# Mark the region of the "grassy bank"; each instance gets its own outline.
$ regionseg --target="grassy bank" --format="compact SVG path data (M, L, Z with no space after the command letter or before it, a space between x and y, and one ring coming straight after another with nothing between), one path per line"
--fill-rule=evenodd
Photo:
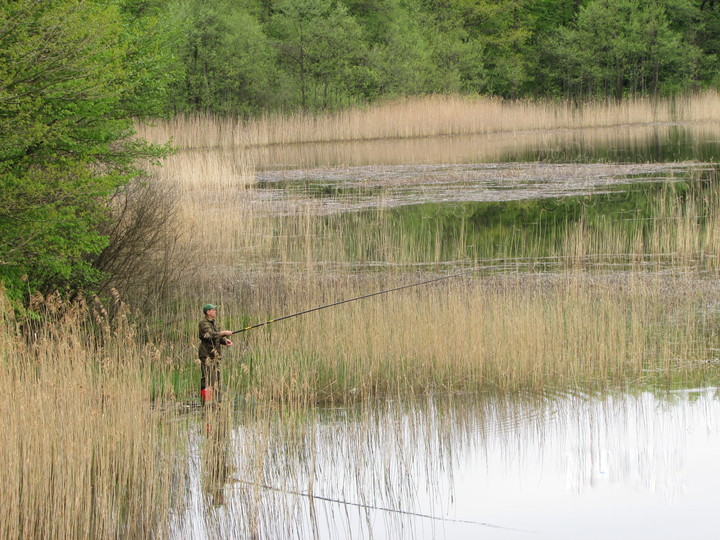
M580 218L549 244L522 230L495 240L496 250L481 250L462 234L450 240L429 229L423 237L393 218L381 201L369 212L331 217L318 212L311 197L298 199L258 188L246 148L302 142L418 137L464 133L510 133L601 128L607 141L607 127L681 121L689 124L715 119L719 95L708 93L670 101L629 100L621 103L504 102L482 99L431 97L319 117L270 118L247 121L206 118L179 118L141 132L161 140L171 135L183 150L166 162L159 179L175 186L182 217L184 265L194 269L172 304L155 313L174 348L171 360L190 374L199 306L209 300L223 303L221 318L226 327L235 328L331 302L459 271L470 270L464 278L317 313L246 334L244 356L237 349L228 351L228 382L240 391L282 402L345 402L379 395L492 388L508 389L599 383L612 385L644 380L702 379L714 372L705 369L717 346L717 293L708 284L720 266L720 199L716 180L701 182L690 173L667 178L670 187L654 195L652 217L627 215L626 221ZM330 193L339 209L357 193ZM532 272L534 266L551 269L551 274ZM198 150L225 146L225 152Z
M716 379L720 295L713 285L720 267L717 235L720 230L720 200L716 183L688 183L682 189L671 186L656 192L651 202L653 219L591 221L582 217L549 243L555 247L537 257L538 238L515 236L516 250L501 259L478 259L473 245L458 237L448 249L446 260L434 257L440 237L419 243L381 208L360 219L341 220L331 226L326 218L308 213L285 216L252 215L241 227L209 216L205 245L212 246L212 235L221 230L228 250L215 246L211 271L188 282L173 307L156 315L166 323L167 338L187 379L197 378L197 369L191 365L199 307L209 298L222 303L220 315L224 326L234 329L333 302L449 274L462 273L458 278L324 310L238 335L238 346L226 352L226 382L230 388L260 401L302 405L364 401L379 396L404 396L430 392L542 390L549 387L620 386L631 384L699 384Z
M432 219L399 220L380 200L370 211L345 214L342 209L354 193L328 193L341 210L334 215L318 212L312 198L297 199L259 188L243 147L317 141L586 128L624 124L705 120L716 115L718 95L707 94L680 102L569 105L434 97L322 117L271 118L246 122L215 119L177 119L142 132L162 140L170 134L184 150L167 160L157 179L176 200L174 259L163 262L176 270L171 295L144 317L132 314L116 297L110 304L35 297L32 307L44 321L19 321L0 292L0 382L6 390L0 405L5 441L0 453L7 474L0 484L0 534L3 538L162 537L168 533L169 512L183 507L188 447L187 426L168 404L197 400L196 330L202 304L219 301L222 325L234 329L332 302L459 272L453 279L338 306L241 334L225 356L225 388L258 403L295 410L318 404L368 403L379 397L406 397L428 393L544 391L548 389L718 384L720 297L716 284L720 267L720 197L716 179L701 181L690 176L653 196L651 217L629 214L623 222L583 215L547 243L525 229L489 238L499 247L477 246L482 241L465 233L471 222L461 220L458 235L445 237ZM206 461L221 463L208 481L211 492L223 483L229 469L211 444L204 449ZM263 463L252 459L253 468L242 474L262 484ZM227 153L190 150L220 146L231 148ZM269 439L257 441L258 456Z

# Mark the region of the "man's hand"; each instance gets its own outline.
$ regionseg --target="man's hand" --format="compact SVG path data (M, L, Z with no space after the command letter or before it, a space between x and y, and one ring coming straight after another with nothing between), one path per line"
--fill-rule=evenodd
M219 332L219 335L223 337L232 335L232 331L226 330Z

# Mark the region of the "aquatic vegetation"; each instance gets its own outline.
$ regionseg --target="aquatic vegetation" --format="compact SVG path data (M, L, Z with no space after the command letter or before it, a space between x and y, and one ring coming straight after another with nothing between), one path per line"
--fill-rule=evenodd
M407 139L428 137L510 133L515 134L532 131L591 129L661 123L717 121L719 94L713 90L691 96L660 99L637 97L618 102L613 100L581 102L544 100L505 100L480 96L465 96L437 95L417 97L354 108L324 115L313 114L277 115L247 120L209 116L177 116L172 119L138 126L140 135L144 138L161 142L171 140L182 149L244 148L260 146L375 140Z
M69 304L56 297L36 298L34 307L46 316L42 324L26 323L19 336L11 307L0 293L2 323L0 330L0 380L7 390L0 402L4 440L0 454L5 469L0 491L4 506L0 512L0 535L4 538L49 538L114 537L137 538L157 537L166 529L168 511L182 507L184 450L181 424L169 421L176 416L174 411L155 410L150 405L149 368L157 357L156 348L139 344L133 325L124 320L120 311L111 318L101 305L88 306L81 300Z
M44 321L20 321L3 301L0 322L0 382L10 390L0 404L6 442L0 453L8 474L0 484L2 537L47 536L158 537L194 531L193 510L229 505L235 512L223 521L209 511L201 517L208 530L227 531L240 522L248 534L274 533L301 536L314 530L313 523L293 519L312 510L306 503L288 503L287 494L317 486L319 495L362 500L361 484L380 482L363 466L339 472L346 481L336 492L316 478L313 462L317 443L304 432L303 416L317 414L317 405L343 405L342 414L359 414L357 442L404 429L415 444L414 431L393 419L378 432L367 429L380 397L394 402L439 398L590 393L600 389L700 386L718 383L720 295L716 285L720 266L720 193L712 163L506 163L423 166L412 164L313 168L312 161L292 169L259 167L238 145L227 151L184 150L169 159L157 177L177 194L179 275L167 300L139 318L116 297L109 303L36 298L34 307ZM332 302L456 273L456 278L319 311L242 334L225 357L224 376L230 405L200 419L183 415L197 403L196 325L203 303L219 303L222 326L235 329ZM486 107L517 108L514 125L488 125L485 132L531 129L573 129L572 114L552 125L551 105L489 103ZM394 481L407 472L391 445L385 448L390 481L377 505L412 511L413 485ZM608 103L587 106L586 126L649 121L626 104L610 115ZM234 139L193 141L202 130L225 137L225 125L193 119L184 144L198 148L246 144ZM439 118L435 127L408 126L394 133L358 129L358 137L405 137L452 132ZM251 146L304 140L295 118L288 120L285 140L258 125ZM207 498L196 505L186 496L197 479ZM458 117L458 103L425 101ZM244 447L233 447L238 422L244 427ZM683 109L691 120L701 118L689 100ZM589 112L595 105L608 116L594 120ZM332 446L332 427L317 437ZM333 463L339 470L349 456L340 452ZM447 450L452 436L431 439ZM397 113L405 118L419 103L411 103ZM231 418L240 403L249 416ZM657 119L663 108L643 107ZM317 140L334 137L331 125ZM715 98L698 97L701 109ZM379 118L367 110L370 125ZM270 495L265 484L279 488Z

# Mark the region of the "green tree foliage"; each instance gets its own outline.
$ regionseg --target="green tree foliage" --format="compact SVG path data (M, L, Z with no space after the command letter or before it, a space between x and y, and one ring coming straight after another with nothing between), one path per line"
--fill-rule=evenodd
M613 96L620 99L627 93L657 95L662 88L673 90L689 86L694 79L702 53L678 30L666 4L671 4L676 15L682 6L690 11L691 5L683 0L659 1L621 0L593 0L580 10L573 24L561 28L551 45L550 64L554 66L557 78L565 93L574 96Z
M432 29L433 22L431 18L416 8L414 11L401 2L387 2L384 9L385 17L374 25L373 32L375 39L371 42L369 54L366 60L366 64L373 75L373 95L391 97L406 95L414 95L440 91L444 82L433 56L442 37ZM398 62L397 58L403 58L403 62Z
M531 31L534 20L531 8L533 2L529 0L451 0L447 3L460 15L469 36L482 44L484 65L487 72L481 92L517 97L528 83L528 62L530 57L528 47L532 36Z
M107 198L124 184L141 174L137 161L158 156L166 151L133 138L133 118L153 114L164 99L164 89L169 81L169 70L157 71L163 63L162 47L153 42L150 21L124 20L120 3L108 1L59 0L9 0L0 5L0 238L0 279L17 299L25 290L90 287L100 278L86 256L101 252L109 242L98 230L98 224L107 218Z
M363 55L363 43L359 26L342 3L333 3L328 0L282 0L276 6L270 21L270 32L275 41L281 66L294 76L299 88L301 109L308 109L311 102L326 109L332 96L344 96L350 89L348 83L354 79L353 67L359 64Z
M151 214L139 207L129 212L113 212L113 201L151 200L135 182L144 174L139 164L167 151L135 139L132 119L158 115L161 111L179 113L198 111L231 115L258 115L274 111L334 109L384 98L433 93L480 93L512 97L550 95L574 98L670 94L706 85L720 85L717 57L720 46L720 0L214 0L6 0L0 4L0 276L15 298L29 290L94 286L101 281L101 270L112 273L136 252L127 245L109 245L112 238L140 239L137 216Z
M471 92L480 90L485 71L482 57L483 49L482 44L471 36L463 26L461 18L451 9L436 9L437 6L420 4L416 2L399 1L386 3L386 16L372 45L372 55L367 61L377 75L378 91L380 95L396 96L454 92ZM404 58L403 62L398 62L398 58Z
M717 56L720 45L720 2L713 0L220 0L208 4L203 0L171 0L161 8L182 36L176 49L183 62L184 76L173 92L172 111L208 111L225 114L259 114L270 110L324 109L394 97L432 93L476 93L513 97L550 95L577 98L672 93L707 85L720 85ZM136 5L145 6L160 2L133 0Z
M257 114L263 110L283 105L283 85L278 83L281 79L277 69L277 59L268 39L257 17L236 4L221 1L209 3L201 0L184 0L171 4L166 17L178 36L175 45L177 54L182 61L183 71L175 82L171 105L173 112L199 111L226 114Z
M718 57L720 57L720 0L694 0L693 5L697 10L698 15L692 26L695 31L693 38L693 43L702 50L700 77L703 82L716 86L720 86L720 70L718 64Z

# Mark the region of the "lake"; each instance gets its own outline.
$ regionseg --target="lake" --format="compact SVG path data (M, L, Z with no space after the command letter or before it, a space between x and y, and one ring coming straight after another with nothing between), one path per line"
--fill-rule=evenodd
M175 537L250 538L253 528L257 538L381 538L522 539L627 538L640 539L715 538L715 493L720 477L716 461L720 451L720 397L716 388L665 391L610 392L606 394L556 393L539 396L446 396L407 403L383 402L370 409L321 409L282 428L278 418L259 417L245 410L233 416L225 436L217 438L214 433L225 420L218 411L196 417L191 423L191 480L187 511L176 520ZM223 471L214 481L207 481L208 470ZM207 449L222 446L214 453Z

